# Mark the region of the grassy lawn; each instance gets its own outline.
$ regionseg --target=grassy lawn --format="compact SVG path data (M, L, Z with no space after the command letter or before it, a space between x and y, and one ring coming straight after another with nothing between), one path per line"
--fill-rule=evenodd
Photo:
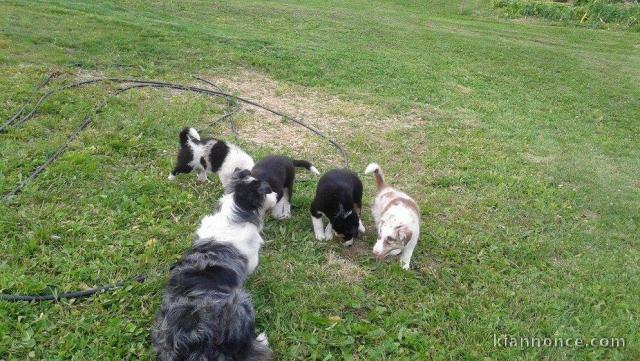
M293 198L294 218L285 222L267 220L260 266L247 285L253 296L259 330L265 330L279 360L568 359L640 360L640 33L544 25L533 21L510 21L490 16L490 1L470 1L462 15L458 1L333 2L53 1L2 1L0 7L0 121L11 117L50 70L62 71L52 87L93 76L127 76L197 84L195 73L213 80L228 90L304 117L347 147L352 169L361 174L368 161L381 163L389 182L415 196L422 210L423 229L410 271L403 271L395 259L379 264L369 255L376 237L369 208L374 192L373 180L364 176L367 235L351 248L314 240L308 209L315 190L315 179L301 171ZM168 267L188 248L200 219L211 210L222 191L216 176L207 184L198 183L194 174L166 182L175 155L178 130L186 124L235 142L226 125L209 126L226 109L223 101L163 90L139 90L114 98L62 157L12 201L0 204L0 292L31 293L74 290L150 274L149 281L85 300L25 304L0 302L0 360L44 359L49 360L152 359L148 333L162 296ZM89 86L55 95L23 126L0 135L0 191L3 196L40 164L114 87ZM256 159L273 152L309 159L322 171L341 165L338 153L303 130L245 107L237 119L241 145ZM627 339L624 348L587 347L495 348L493 336Z

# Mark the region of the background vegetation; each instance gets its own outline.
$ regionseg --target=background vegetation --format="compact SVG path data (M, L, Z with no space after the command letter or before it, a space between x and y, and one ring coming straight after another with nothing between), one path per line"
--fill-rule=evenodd
M546 1L514 0L494 0L494 6L501 15L514 18L521 17L536 17L573 24L578 24L591 27L606 28L621 28L640 32L640 3L628 3L618 0L582 0L569 3Z

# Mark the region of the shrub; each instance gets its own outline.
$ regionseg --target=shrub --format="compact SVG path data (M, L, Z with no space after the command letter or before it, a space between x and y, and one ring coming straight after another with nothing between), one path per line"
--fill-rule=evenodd
M585 24L594 26L613 25L617 25L635 30L640 30L640 4L636 3L632 4L626 4L621 0L576 0L573 4L543 1L517 0L494 0L494 8L499 9L502 15L510 18L525 17L529 16L542 18L556 21Z

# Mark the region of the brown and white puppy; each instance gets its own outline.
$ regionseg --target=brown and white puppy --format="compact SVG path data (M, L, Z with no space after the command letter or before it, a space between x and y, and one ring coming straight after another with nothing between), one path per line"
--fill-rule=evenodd
M373 173L375 177L377 192L372 209L373 214L379 236L373 248L373 254L377 259L382 260L387 256L400 254L400 261L402 268L409 269L411 257L419 237L420 219L420 212L416 203L410 196L390 186L385 183L382 171L378 164L372 163L366 167L365 174Z

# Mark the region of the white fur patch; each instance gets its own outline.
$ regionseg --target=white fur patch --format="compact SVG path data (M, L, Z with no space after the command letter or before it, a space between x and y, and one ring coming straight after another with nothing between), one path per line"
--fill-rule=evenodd
M369 174L375 172L376 170L380 170L380 166L376 163L371 163L366 167L365 172L365 174Z
M324 231L325 239L328 240L332 240L334 234L331 223L329 221Z
M291 218L291 204L289 199L288 194L287 188L283 188L283 195L281 199L273 206L272 211L272 216L277 219L286 219Z
M311 217L314 230L315 238L318 240L324 240L324 236L323 227L322 217L318 218L316 218L312 216L313 217Z
M166 178L170 181L172 181L176 179L176 176L172 174L168 174L170 175Z
M196 130L197 129L191 128L189 128L189 133L188 131L189 136L190 136L198 140L202 139L200 137L200 136Z
M284 187L283 192L284 192L283 197L283 215L285 219L291 218L292 215L291 210L291 204L288 193L288 189Z
M192 160L189 162L189 166L193 168L194 170L199 171L205 171L205 169L200 162L200 159L203 158L207 160L211 148L215 142L211 141L204 144L198 144L194 143L190 138L187 143L192 152L193 156Z
M198 181L203 182L207 182L208 179L207 178L206 171L203 169L198 169L197 172L197 177Z
M277 201L277 193L275 192L273 192L266 195L266 196L264 208L267 209L274 207Z
M248 260L248 272L250 273L254 271L258 264L258 253L263 241L259 228L250 222L240 223L231 222L233 213L232 209L233 205L233 194L227 194L220 199L220 209L216 214L205 216L202 220L200 226L196 232L198 240L193 243L196 245L200 242L206 242L213 238L217 242L226 243L230 244L239 250ZM270 193L267 197L273 198Z
M265 332L262 332L256 337L256 341L264 345L264 346L268 346L269 345L267 336Z
M285 213L286 201L285 197L284 196L273 206L272 211L272 216L277 219L283 219L287 218Z
M253 159L244 151L235 145L227 143L229 147L229 151L226 157L217 173L224 188L226 188L230 185L233 173L237 167L242 170L246 169L251 170L254 165Z
M375 255L379 255L384 253L384 239L378 239L374 245L373 250L373 254Z
M313 173L318 176L320 176L320 173L315 166L311 166L309 170Z

